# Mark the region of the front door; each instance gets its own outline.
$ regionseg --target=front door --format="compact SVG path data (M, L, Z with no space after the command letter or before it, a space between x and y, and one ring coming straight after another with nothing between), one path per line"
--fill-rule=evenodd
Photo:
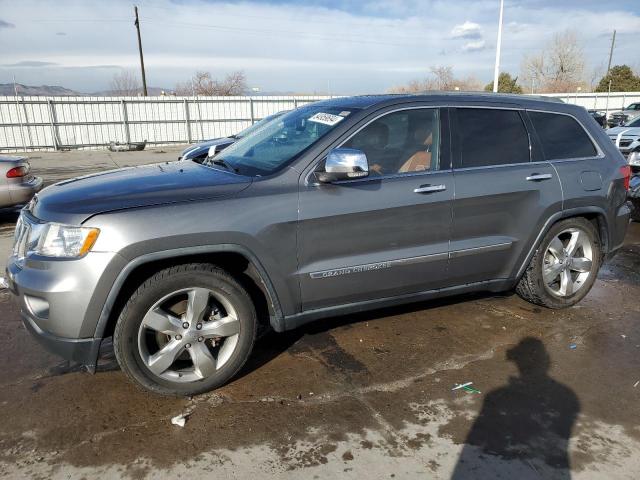
M385 114L368 124L341 146L362 150L367 156L371 173L366 178L329 184L316 184L313 176L301 179L299 205L298 272L304 311L325 307L413 293L438 287L447 275L448 253L453 192L453 176L450 166L448 141L441 141L444 132L441 111L435 108L411 108Z

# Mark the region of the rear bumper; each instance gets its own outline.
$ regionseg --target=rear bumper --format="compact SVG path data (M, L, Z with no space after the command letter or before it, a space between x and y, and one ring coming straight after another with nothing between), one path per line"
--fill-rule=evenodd
M614 256L621 246L622 247L630 220L631 216L631 206L626 202L618 208L617 213L613 221L613 225L610 225L609 233L610 235L608 251L606 257L608 259Z
M43 185L43 179L40 177L34 177L26 182L21 183L9 184L9 192L11 199L13 205L23 204L29 202L34 195L42 189Z

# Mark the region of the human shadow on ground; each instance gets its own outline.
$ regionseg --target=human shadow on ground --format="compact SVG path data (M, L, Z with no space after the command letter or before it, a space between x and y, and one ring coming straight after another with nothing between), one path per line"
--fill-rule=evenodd
M519 371L519 376L510 378L507 384L487 393L481 411L469 432L452 477L455 480L483 478L549 478L566 480L571 478L568 445L574 423L580 410L578 398L572 390L549 376L550 358L543 342L537 338L527 337L506 352L506 360L515 362Z

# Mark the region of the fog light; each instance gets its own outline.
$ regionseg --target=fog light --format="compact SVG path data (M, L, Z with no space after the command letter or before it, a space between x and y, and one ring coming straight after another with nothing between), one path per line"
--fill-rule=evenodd
M36 297L25 295L25 302L27 307L32 314L41 319L49 319L49 302L43 299Z

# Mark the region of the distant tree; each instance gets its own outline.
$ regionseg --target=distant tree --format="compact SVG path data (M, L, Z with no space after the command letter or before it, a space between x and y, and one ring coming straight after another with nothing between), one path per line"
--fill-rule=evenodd
M132 70L128 69L123 69L112 77L110 84L110 89L113 96L138 96L141 92L141 84L136 73Z
M411 81L405 85L396 86L389 89L389 93L413 93L436 90L445 91L461 90L464 91L479 90L481 85L475 77L471 76L461 79L456 79L451 66L432 66L430 69L430 75L422 79L416 79Z
M522 68L522 76L526 84L535 85L537 91L548 93L559 92L574 92L577 87L582 85L585 62L584 55L576 34L570 31L566 31L555 35L545 49L538 53L524 58Z
M640 91L640 76L634 74L633 70L627 65L616 65L610 69L609 73L601 78L596 89L597 92L606 92L609 88L609 81L611 81L611 91L619 92L634 91Z
M498 79L498 93L509 93L522 94L523 90L521 86L517 84L518 77L513 78L509 73L505 72L500 72ZM492 92L493 90L493 82L489 82L484 88L485 91Z
M222 80L218 80L213 78L210 72L200 71L195 73L191 80L183 83L179 83L176 87L176 94L181 95L216 96L232 96L241 95L247 90L246 78L244 72L240 71L233 72L229 74Z

